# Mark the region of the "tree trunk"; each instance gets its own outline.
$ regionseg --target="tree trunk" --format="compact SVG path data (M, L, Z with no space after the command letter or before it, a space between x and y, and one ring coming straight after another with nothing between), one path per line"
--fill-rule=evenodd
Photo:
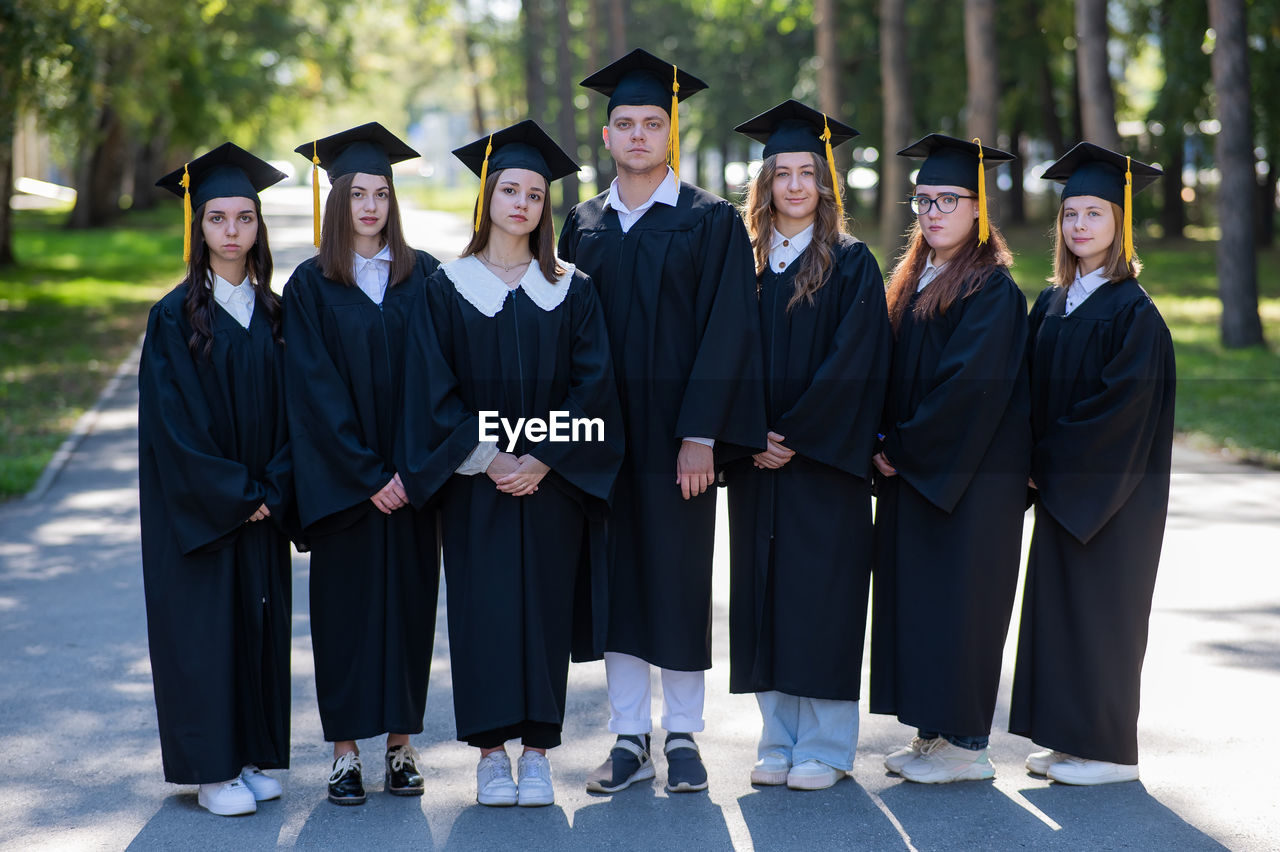
M626 51L626 34L628 13L626 0L609 0L610 12L610 23L609 27L611 54L610 62L622 57ZM593 66L593 70L599 66Z
M907 51L907 36L904 5L898 0L880 0L880 33L882 90L884 117L884 137L880 159L880 244L882 248L882 266L888 271L903 242L903 236L911 221L909 207L901 202L909 192L907 163L895 153L911 142L910 136L913 113L910 80L910 63Z
M558 92L558 142L576 162L579 158L578 138L575 124L576 112L573 105L575 83L572 66L573 56L571 41L574 36L570 23L567 0L558 0L557 5L557 65L556 69ZM559 213L561 220L567 215L570 208L578 202L580 194L578 177L576 173L563 178L560 182L561 190L561 201Z
M1119 150L1120 140L1115 117L1115 99L1109 72L1107 6L1106 0L1076 0L1075 13L1077 48L1076 56L1082 112L1083 135L1085 139L1113 150Z
M17 120L16 105L13 98L8 96L11 90L0 93L0 203L0 264L0 268L14 265L16 261L13 251L12 229L13 224L10 200L13 194L14 172L14 148ZM7 84L9 75L6 71L0 69L0 81Z
M1251 126L1251 95L1247 59L1245 0L1208 0L1210 24L1216 34L1216 44L1210 60L1221 128L1215 139L1215 155L1221 174L1217 205L1221 234L1217 249L1217 266L1220 296L1223 304L1221 331L1223 345L1232 348L1262 345L1264 341L1258 309L1257 266L1253 201L1256 196L1255 162Z
M521 11L524 19L523 34L523 47L527 108L529 117L545 126L549 119L547 89L543 71L543 50L546 45L543 0L521 0ZM557 5L563 7L565 2L558 2Z
M1169 142L1164 151L1164 175L1161 182L1163 196L1162 200L1161 221L1164 239L1183 239L1186 223L1186 213L1185 204L1182 198L1183 184L1182 175L1185 163L1185 138L1180 126L1166 126L1165 139Z
M591 152L591 165L595 175L595 190L598 194L608 182L605 175L606 169L610 170L609 180L612 179L611 168L612 160L601 155L602 146L598 129L601 123L597 123L594 111L590 107L583 113L586 120L587 134L586 138ZM587 35L588 53L588 67L593 71L603 66L605 62L600 47L604 32L604 0L590 0L590 23ZM610 165L606 167L606 159Z
M1021 225L1027 223L1027 217L1024 188L1025 176L1025 162L1023 145L1024 137L1020 115L1011 135L1011 148L1016 158L1008 164L1011 181L1011 188L1008 194L1008 209L1000 217L1003 223L1011 225Z
M818 90L820 110L832 117L840 117L842 108L839 86L840 67L837 40L837 0L817 0L814 19L815 39L815 49L818 59ZM836 149L833 153L837 171L841 173L835 176L842 195L848 194L848 188L841 178L847 172L851 162L848 150Z
M127 152L125 129L117 111L109 103L102 106L93 139L86 147L87 154L82 161L78 176L77 199L67 223L69 229L97 228L108 225L118 217L120 210L121 177Z
M1277 182L1280 178L1278 171L1280 164L1280 152L1272 148L1267 162L1265 175L1258 187L1257 224L1257 244L1259 249L1271 249L1274 245Z
M965 0L964 31L968 94L966 106L966 133L969 138L979 137L984 145L997 146L999 86L999 71L997 61L995 0Z
M464 23L461 34L463 50L463 57L466 64L467 80L472 98L474 132L478 135L484 133L486 129L486 123L481 94L481 84L473 53L473 46L474 40L468 25Z

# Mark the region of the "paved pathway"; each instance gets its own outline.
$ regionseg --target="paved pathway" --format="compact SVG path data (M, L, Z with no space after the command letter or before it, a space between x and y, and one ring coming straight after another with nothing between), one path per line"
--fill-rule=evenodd
M514 845L538 849L769 849L819 847L881 849L1051 848L1275 849L1280 835L1280 774L1270 762L1280 742L1275 732L1280 684L1280 475L1177 449L1171 509L1144 678L1142 782L1094 789L1053 786L1022 771L1028 741L1005 733L1013 632L992 744L997 780L932 788L908 784L884 773L879 760L910 735L895 719L865 714L853 778L817 794L753 788L747 783L759 722L753 699L727 693L727 571L723 517L716 564L715 665L708 677L708 730L700 739L710 764L710 793L669 797L657 782L608 798L588 796L581 781L609 749L602 664L573 667L564 746L552 753L559 801L545 809L487 809L474 804L474 751L454 741L444 610L436 618L436 649L424 733L413 738L426 764L427 796L408 800L381 794L380 743L368 741L370 802L362 808L337 808L323 799L330 749L322 740L316 708L306 600L308 559L294 559L292 769L279 773L286 795L244 819L217 818L197 807L193 788L168 785L162 779L146 640L138 531L136 467L136 367L130 363L64 466L41 497L0 507L0 849L170 849L393 847L483 849ZM268 208L282 278L310 250L309 198L289 190ZM412 242L447 258L466 240L466 223L438 214L414 214L406 227Z

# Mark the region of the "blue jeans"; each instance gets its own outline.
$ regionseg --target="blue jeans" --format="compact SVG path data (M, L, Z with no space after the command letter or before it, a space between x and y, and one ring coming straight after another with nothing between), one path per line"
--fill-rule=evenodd
M763 728L758 747L758 758L773 752L781 753L793 767L807 760L815 760L839 770L852 771L859 729L859 702L799 697L775 691L755 693L762 714Z
M931 739L941 736L953 745L969 750L978 750L987 749L989 742L989 736L973 737L960 736L918 729L917 736L923 739Z

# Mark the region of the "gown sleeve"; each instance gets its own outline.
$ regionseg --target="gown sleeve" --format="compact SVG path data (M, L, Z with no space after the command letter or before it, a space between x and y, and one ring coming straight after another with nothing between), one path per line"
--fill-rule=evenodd
M979 290L950 308L964 312L942 349L930 387L907 420L888 426L883 452L899 474L934 505L948 513L960 502L1000 426L1020 376L1024 375L1027 320L1025 296L1001 270L993 273Z
M838 324L831 348L818 367L809 386L773 426L785 438L784 445L803 456L867 480L886 392L892 340L883 283L877 263L869 251L864 248L848 255L850 269L832 271L845 279L842 284L855 290Z
M762 381L763 367L761 337L755 291L754 261L747 232L738 214L727 204L717 204L708 215L701 254L702 264L690 286L699 287L699 297L712 300L705 329L667 329L672 334L691 334L699 337L698 349L684 392L673 437L682 439L693 436L714 439L757 451L763 450L767 429Z
M1075 402L1066 413L1051 424L1032 452L1032 476L1038 487L1041 503L1082 545L1087 543L1127 501L1148 470L1153 445L1160 434L1160 412L1170 405L1174 382L1172 344L1167 327L1151 301L1145 299L1133 305L1121 343L1113 356L1103 367L1097 392Z
M287 408L301 522L305 526L366 501L390 480L394 472L386 470L381 457L364 443L350 393L324 342L313 283L297 269L284 289L284 322Z
M577 488L600 500L609 501L613 484L623 456L622 415L613 372L604 315L594 288L584 274L576 274L574 283L578 291L569 295L567 307L573 311L571 318L570 367L571 379L567 396L558 406L557 410L567 412L570 418L600 419L604 425L604 441L565 442L544 441L531 453Z
M213 418L178 319L166 305L156 305L150 316L140 364L140 426L156 459L167 514L182 553L186 556L201 550L215 550L228 544L232 536L265 500L268 488L252 478L246 465L224 456L213 435Z
M448 280L443 272L436 272L428 280L411 308L406 331L403 418L396 456L407 497L419 509L434 496L478 446L479 416L468 409L461 395L459 378L444 353L453 350L450 306L446 284Z

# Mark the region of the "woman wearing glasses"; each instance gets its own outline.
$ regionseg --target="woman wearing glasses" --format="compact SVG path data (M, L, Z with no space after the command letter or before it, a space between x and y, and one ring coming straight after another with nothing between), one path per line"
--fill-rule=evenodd
M987 219L983 172L986 163L1012 160L1009 153L933 133L898 154L924 160L910 204L917 217L909 233L909 244L893 271L886 298L896 337L880 448L872 460L879 474L872 628L871 712L892 714L918 731L908 746L886 757L885 768L911 781L930 783L985 779L995 775L986 750L1018 574L1030 449L1029 390L1024 353L1027 334L1027 302L1008 273L1011 256L1001 234Z

